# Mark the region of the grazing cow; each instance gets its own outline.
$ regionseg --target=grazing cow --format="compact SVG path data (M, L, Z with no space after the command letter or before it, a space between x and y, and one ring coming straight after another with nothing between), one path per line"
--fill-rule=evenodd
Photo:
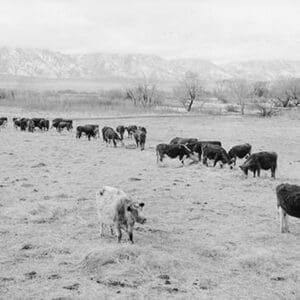
M107 140L105 136L105 131L110 128L112 127L104 126L101 131L102 131L102 137L104 142L107 142Z
M25 131L27 129L28 119L29 118L21 118L20 121L20 127L21 131Z
M46 119L43 118L34 118L30 119L34 122L34 127L38 127L41 131L43 128L41 122L41 121Z
M105 227L109 227L111 233L113 234L113 227L116 231L116 235L120 244L122 237L122 229L126 231L128 234L130 242L133 243L133 231L135 223L136 222L143 224L146 222L146 218L140 215L140 213L144 206L144 202L136 202L131 199L125 192L116 188L106 186L96 192L96 204L101 226L101 237L105 236L104 235L104 231Z
M221 160L221 164L220 165L222 169L224 163L225 165L226 163L230 165L230 168L232 168L231 163L232 163L225 149L218 145L210 144L204 144L202 148L203 154L203 165L204 163L207 167L208 165L207 159L215 160L213 166L215 167L217 162Z
M135 125L131 125L124 128L127 130L128 134L128 138L132 138L133 133L137 130L137 126Z
M106 145L110 144L112 140L115 148L117 145L117 141L120 141L123 147L123 142L117 133L118 132L115 132L113 128L109 127L103 127L102 129L103 139L106 143Z
M179 159L184 165L184 157L186 158L190 158L195 161L197 159L196 158L193 152L185 145L179 144L180 145L162 144L158 144L156 148L157 164L159 161L162 162L165 155L166 155L172 159L179 157Z
M39 128L42 130L47 131L49 130L50 124L49 120L45 119L42 119L39 124Z
M99 130L99 125L95 124L86 124L88 125L84 125L87 126L92 127L94 131L95 136L93 137L98 137L99 138L100 137Z
M99 136L99 126L97 125L85 125L83 126L77 126L76 131L76 138L81 138L83 132L87 137L90 142L91 137L97 138L96 137L98 134ZM71 123L66 123L69 124Z
M280 229L281 233L289 232L288 225L288 215L298 218L300 218L300 186L296 185L293 185L285 183L286 184L281 184L276 187L277 201L277 206L279 211L280 221Z
M13 124L15 129L16 129L21 126L21 121L20 120L22 119L14 117L13 120Z
M251 148L252 148L250 144L248 143L243 144L234 146L229 150L228 154L230 158L234 163L234 165L236 165L236 161L237 157L241 159L251 154Z
M191 150L196 153L198 153L198 154L199 161L200 163L203 150L202 152L203 145L208 144L216 145L221 147L222 145L220 141L199 141L194 144L191 144Z
M139 129L134 132L134 138L138 149L139 146L141 149L141 151L144 150L145 146L146 139L146 135L145 131L139 130Z
M53 127L57 129L57 131L59 131L58 129L60 122L70 123L68 124L70 125L63 127L66 128L69 132L69 130L73 129L73 120L69 119L68 119L57 118L52 121L52 125L51 129Z
M6 127L8 120L8 118L6 117L0 117L0 127Z
M246 175L248 175L248 170L252 171L253 173L253 177L256 177L256 171L259 178L260 174L260 169L267 170L271 169L271 177L275 178L275 173L277 166L277 154L274 152L268 152L264 151L262 152L254 153L250 155L246 161L240 167L245 174Z
M52 120L52 124L51 129L53 127L57 129L59 122L63 121L63 119L61 118L57 118Z
M119 133L121 140L123 140L125 131L125 127L122 125L120 125L116 127L116 131Z
M34 132L35 126L34 120L32 119L27 119L27 128L29 132Z
M67 131L71 131L69 130L72 129L72 126L70 122L62 121L60 121L57 126L57 130L58 132L62 132L65 127L67 130Z

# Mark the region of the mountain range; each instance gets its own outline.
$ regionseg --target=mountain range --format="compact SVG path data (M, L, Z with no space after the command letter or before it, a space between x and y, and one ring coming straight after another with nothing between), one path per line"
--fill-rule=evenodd
M197 73L201 79L210 80L221 80L238 78L242 78L250 80L274 80L281 77L300 77L300 61L282 60L256 60L239 62L235 61L224 63L215 63L211 61L202 59L165 59L155 55L133 54L111 54L103 53L81 54L69 54L41 49L31 49L2 47L0 50L0 77L23 77L49 79L94 79L116 78L123 79L153 78L164 81L172 81L177 80L189 71Z

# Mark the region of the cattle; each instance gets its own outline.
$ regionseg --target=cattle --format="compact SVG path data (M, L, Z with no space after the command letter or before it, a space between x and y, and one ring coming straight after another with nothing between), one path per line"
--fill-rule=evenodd
M234 146L229 150L228 154L230 158L234 163L234 165L236 165L236 161L237 157L241 159L245 157L246 157L251 154L251 150L252 146L248 143L243 144Z
M254 153L250 155L243 165L240 166L241 170L243 171L245 175L248 175L248 170L252 171L253 173L253 177L255 177L257 171L257 175L259 178L261 169L266 170L272 169L271 170L271 177L275 178L275 173L277 166L277 154L274 152L268 152L264 151L262 152Z
M41 130L48 131L49 129L50 124L49 120L45 119L41 119L43 120L40 120L39 125L39 127Z
M118 132L120 136L121 140L123 140L125 131L125 127L122 125L120 125L116 127L116 132Z
M201 161L202 151L203 153L202 149L205 144L209 144L216 145L221 147L222 145L220 141L199 141L194 144L190 144L192 152L198 153L198 157L199 161ZM189 147L189 144L186 145Z
M180 145L182 144L177 145L167 144L158 144L156 148L157 164L159 161L162 162L165 155L166 155L172 159L179 157L179 159L184 165L184 157L186 158L190 158L195 161L197 159L196 158L193 152L185 145Z
M57 130L58 132L62 132L65 127L68 130L66 131L70 131L72 128L72 126L70 122L62 121L60 121L57 126Z
M6 117L0 117L0 127L6 127L8 120L8 118Z
M123 147L123 145L124 145L121 139L117 133L118 132L115 132L113 128L109 127L103 127L102 130L103 139L106 143L106 145L110 144L112 140L115 148L117 145L117 141L120 141Z
M63 121L63 119L61 118L57 118L52 120L52 124L51 129L53 127L57 129L59 122Z
M281 184L276 187L277 203L277 207L279 212L280 220L280 229L281 233L289 232L288 223L288 215L298 218L300 218L300 186L284 183L282 184Z
M53 127L57 129L58 132L59 130L59 126L60 122L69 123L69 125L65 126L67 125L60 126L64 128L66 128L69 132L69 130L73 129L73 120L69 119L68 119L57 118L52 121L52 125L51 128Z
M145 204L142 202L138 202L134 201L123 191L119 189L112 187L106 186L96 192L96 203L98 215L100 221L101 229L101 237L104 237L104 232L105 228L109 227L109 231L113 234L114 228L119 243L121 242L122 236L122 230L125 230L128 234L130 243L134 243L133 238L133 231L135 222L142 224L146 223L146 218L141 215L141 212Z
M131 125L124 128L126 129L128 134L128 138L132 138L133 134L137 129L137 126L135 125Z
M20 121L20 127L21 131L25 131L27 129L28 121L30 119L26 118L21 118Z
M96 137L98 134L99 136L99 126L97 125L85 125L83 126L77 126L76 131L76 138L78 138L80 139L83 133L87 136L87 137L90 142L91 137L97 138ZM67 124L69 124L68 122Z
M42 130L42 128L41 121L45 119L41 118L32 118L31 120L33 121L34 127L37 127Z
M173 138L170 142L170 144L183 144L187 146L191 151L193 147L198 141L198 139L194 138L186 138L177 137Z
M141 151L143 151L145 147L146 138L146 134L145 131L139 130L138 128L138 130L134 132L134 138L138 149L139 146L141 149Z
M202 148L203 156L203 164L207 166L208 166L208 164L207 160L209 159L214 160L214 162L213 166L215 167L218 161L219 162L220 161L221 162L220 166L223 167L223 164L229 164L230 166L230 168L232 168L231 163L231 161L225 149L218 145L210 144L204 144Z
M13 124L15 129L16 129L21 126L21 121L20 120L22 119L14 117L13 120Z
M146 128L142 126L138 126L137 129L138 130L139 130L145 133L146 135L147 133L147 132Z
M99 138L100 137L99 130L99 125L95 124L86 124L88 125L84 125L87 126L92 127L94 131L95 136L93 137L98 137Z

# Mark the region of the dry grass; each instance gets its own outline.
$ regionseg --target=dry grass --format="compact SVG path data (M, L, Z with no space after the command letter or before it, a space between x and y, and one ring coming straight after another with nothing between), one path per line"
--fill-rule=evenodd
M4 171L0 175L0 237L0 297L4 299L17 299L24 298L37 299L65 297L71 299L133 298L138 299L148 297L152 299L176 298L185 299L296 299L299 294L299 219L290 218L290 234L280 234L276 208L275 186L283 182L299 183L300 177L299 148L299 121L284 117L267 119L235 116L202 116L190 118L148 118L129 120L99 120L99 126L137 123L148 128L146 150L107 147L99 140L75 140L75 133L39 132L32 133L16 131L9 126L1 131L3 142L0 153L1 164ZM155 144L168 141L175 136L185 136L221 140L226 149L242 142L252 143L253 151L274 150L279 154L279 165L275 180L270 178L269 172L262 172L262 178L245 178L237 166L234 170L206 167L200 164L181 166L178 160L166 160L162 166L156 166ZM121 188L133 197L146 203L144 214L147 218L147 224L138 226L134 233L135 246L127 243L126 238L119 246L113 236L100 239L99 228L94 199L95 190L106 184ZM133 140L125 139L126 146L133 144Z

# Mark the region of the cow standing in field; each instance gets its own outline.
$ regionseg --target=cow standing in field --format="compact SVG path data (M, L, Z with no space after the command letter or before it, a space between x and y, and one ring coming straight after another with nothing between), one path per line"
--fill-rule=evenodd
M215 167L218 161L219 162L220 161L221 162L220 166L223 167L223 164L227 164L231 166L229 167L232 168L231 163L232 163L230 159L228 154L225 149L220 146L211 144L204 144L202 148L203 154L203 164L207 166L208 166L208 164L207 160L209 159L214 160L214 162L213 166Z
M118 132L120 136L121 140L123 140L125 131L125 127L122 125L120 125L116 127L116 132Z
M261 169L266 170L272 169L271 170L271 177L275 178L275 173L277 166L277 154L274 152L268 152L264 151L262 152L254 153L250 155L243 165L240 166L241 170L246 174L244 175L248 175L248 170L252 171L253 173L253 177L255 177L257 171L257 175L259 178Z
M182 144L177 145L165 144L158 144L156 148L157 164L160 160L161 163L166 155L172 159L178 157L182 164L184 164L184 157L186 158L190 158L195 161L196 160L197 160L193 152L185 145L180 145Z
M128 134L128 138L132 138L133 134L137 129L137 126L135 125L131 125L124 128L126 129Z
M122 146L124 145L123 142L117 133L118 132L115 132L113 128L109 127L103 127L102 130L103 139L106 143L106 145L110 144L112 140L114 147L117 147L117 142L120 141Z
M30 119L26 118L21 118L20 121L20 127L21 131L26 131L28 123L28 120Z
M248 143L243 144L234 146L229 150L228 154L230 158L234 163L234 165L236 165L236 161L237 157L241 159L245 157L247 157L251 154L251 150L252 146Z
M215 145L221 147L222 145L220 141L199 141L194 144L191 145L191 150L196 153L198 153L198 158L200 163L202 155L203 150L202 150L204 145L207 144Z
M29 132L34 132L35 126L35 124L33 120L31 119L27 119L27 128Z
M66 128L69 132L72 128L73 130L73 120L69 119L68 119L57 118L52 121L52 127L57 128L55 129L59 132L64 128ZM59 124L62 123L61 125Z
M106 186L96 192L96 204L99 218L101 226L101 238L104 234L105 227L109 227L109 231L113 234L113 230L115 229L119 244L122 238L122 230L125 230L128 234L130 242L133 243L133 231L135 223L136 222L143 224L146 222L146 218L141 215L141 211L144 206L144 202L136 202L131 199L126 193L119 189L112 187Z
M279 212L280 220L280 229L281 233L289 232L288 223L288 215L298 218L300 218L300 186L288 184L287 183L285 184L281 184L276 187L277 201L277 207Z
M8 118L6 117L0 117L0 127L6 127L8 120Z
M99 136L99 126L97 125L85 125L83 126L77 126L76 131L76 138L78 138L80 139L83 133L87 136L87 137L90 142L91 137L97 138L95 137Z
M146 138L146 134L145 131L139 130L139 129L134 132L134 138L138 149L139 146L141 149L141 151L143 151L145 147Z

